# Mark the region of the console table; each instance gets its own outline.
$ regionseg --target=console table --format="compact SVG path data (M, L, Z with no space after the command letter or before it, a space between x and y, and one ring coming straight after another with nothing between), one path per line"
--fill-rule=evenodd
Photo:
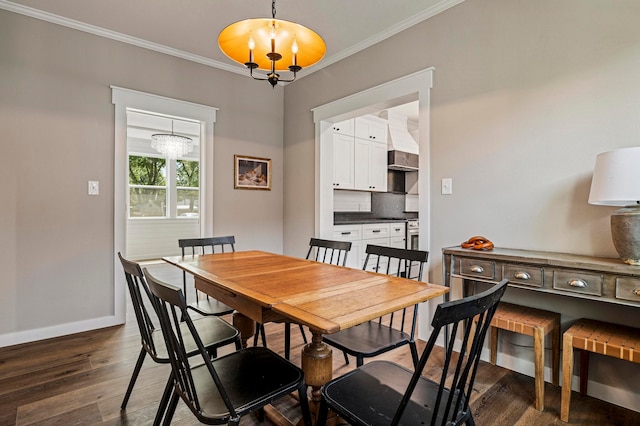
M617 258L607 258L560 253L498 248L488 251L479 251L457 247L443 248L443 284L450 288L452 278L463 279L463 297L469 293L470 284L474 282L496 283L508 278L510 287L521 288L543 293L554 294L611 303L619 305L640 306L640 267L626 264ZM607 344L614 346L622 341L628 344L630 340L627 335L637 336L638 330L630 332L631 328L601 323L609 329L608 335L599 329L589 328L586 332L579 330L590 337L590 346L580 346L580 338L586 339L577 332L573 332L574 327L567 331L571 336L566 336L563 358L563 376L561 410L561 419L566 422L569 418L569 411L573 362L573 348L581 349L580 392L586 395L586 386L588 374L588 350L622 359L630 359L619 355L622 351L607 353ZM544 382L542 368L538 365L536 373L536 408L542 409ZM584 322L590 324L589 320L580 320L577 324ZM633 349L625 348L628 353L634 353ZM574 333L578 335L575 341L571 338ZM636 342L640 340L634 337ZM599 344L593 343L599 340Z
M499 248L488 251L479 251L457 247L443 248L443 284L451 288L451 278L459 278L463 280L463 293L467 293L466 286L471 282L497 283L503 279L509 279L509 286L542 292L631 306L640 306L640 268L623 263L619 258L608 258L560 253Z

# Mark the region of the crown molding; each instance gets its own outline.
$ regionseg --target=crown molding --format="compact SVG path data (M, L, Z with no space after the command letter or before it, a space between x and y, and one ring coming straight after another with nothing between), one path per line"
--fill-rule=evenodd
M26 6L18 4L5 0L0 0L0 9L4 9L13 12L59 25L85 32L117 41L154 51L187 60L197 63L235 73L245 75L246 73L244 69L218 61L148 41L78 21Z
M176 57L204 65L242 75L247 75L245 68L228 64L173 48L92 25L19 4L6 0L0 0L0 9L4 9L9 11L63 26L139 47ZM465 1L466 0L443 0L430 8L390 27L344 50L325 58L315 65L304 69L297 79L303 78L303 77L348 57L440 13Z
M402 31L411 27L436 15L465 1L466 0L443 0L432 7L424 11L394 25L377 34L331 56L323 59L317 64L305 69L309 75L310 74L327 66L337 62L376 44Z

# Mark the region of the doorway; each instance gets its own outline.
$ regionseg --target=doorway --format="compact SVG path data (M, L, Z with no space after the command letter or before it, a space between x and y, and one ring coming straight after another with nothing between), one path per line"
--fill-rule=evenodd
M128 159L129 155L127 139L128 123L128 115L131 111L142 112L197 123L199 137L200 199L198 207L199 222L197 226L199 235L211 235L213 228L213 193L212 189L213 175L213 160L214 126L217 108L169 98L128 89L112 86L112 102L115 106L114 171L114 280L114 312L117 323L124 323L126 315L126 285L117 253L121 253L127 258L127 224L130 215L128 206L129 176Z
M418 200L418 214L420 218L419 246L421 250L430 251L430 189L430 147L429 143L430 127L430 92L433 85L434 68L429 68L332 102L313 109L315 132L316 181L315 190L315 234L321 238L333 239L333 165L332 124L362 115L417 101L419 108L418 118L419 164L418 184L420 189ZM419 308L419 316L429 318L429 304L421 304ZM424 339L428 338L430 327L421 327L419 331L419 338ZM429 281L429 273L424 280Z

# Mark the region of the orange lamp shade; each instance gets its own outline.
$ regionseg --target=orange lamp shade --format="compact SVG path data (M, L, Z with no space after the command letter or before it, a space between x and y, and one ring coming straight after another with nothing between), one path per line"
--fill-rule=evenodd
M313 65L322 59L326 51L326 46L322 38L315 32L299 24L283 20L268 18L255 18L236 22L223 29L218 38L219 47L228 57L239 63L255 62L261 70L271 70L272 62L267 55L273 51L279 54L283 57L275 62L275 71L287 71L290 65L297 65L303 68ZM250 40L253 40L254 48L250 50Z

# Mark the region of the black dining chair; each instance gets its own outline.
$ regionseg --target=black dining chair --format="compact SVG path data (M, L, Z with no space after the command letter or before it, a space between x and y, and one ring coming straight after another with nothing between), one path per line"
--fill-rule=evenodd
M152 302L152 296L139 263L127 260L118 252L118 256L123 267L129 291L141 338L141 349L120 409L125 409L147 354L155 363L166 364L170 363L161 330L154 325L154 320L158 317ZM201 337L205 348L211 356L216 356L216 349L234 342L237 350L241 348L241 343L239 331L218 317L202 317L192 322ZM191 356L199 353L198 349L191 340L186 347L187 356ZM164 389L167 396L172 383L171 380ZM152 308L148 309L147 304L151 304ZM158 413L158 419L163 414ZM183 328L187 325L183 323Z
M179 239L178 244L181 249L183 257L191 255L192 256L202 254L230 251L235 252L235 236L221 236L219 237L191 238L187 239ZM196 301L189 304L189 308L202 315L207 316L221 316L233 313L234 309L223 303L207 295L203 298L199 295L200 291L196 290ZM183 290L186 298L187 290L187 274L183 269Z
M475 424L469 404L485 338L497 306L509 282L504 280L498 284L479 294L438 305L431 324L433 329L430 337L415 369L411 370L389 361L373 361L331 381L323 386L318 422L320 426L325 425L329 408L351 425L369 426L422 425L440 425L455 426L463 424L471 425ZM443 330L449 334L448 344L444 349L443 371L432 380L422 375L426 365L433 353L436 341ZM454 352L454 346L458 346L461 352ZM475 327L473 317L478 319ZM456 345L456 337L461 340Z
M348 253L351 249L352 243L350 242L311 238L309 244L309 248L305 258L309 260L343 266L347 265L346 264ZM285 322L284 334L285 340L284 344L285 358L290 360L291 323ZM266 346L266 339L264 325L256 323L256 333L254 336L254 345L256 347L259 335L262 338L263 346ZM308 341L302 325L298 325L305 345Z
M299 398L304 424L310 426L311 420L303 371L269 349L262 347L250 347L213 359L207 355L206 349L192 319L186 314L187 308L183 292L180 288L162 282L151 276L145 269L145 275L156 304L172 367L173 391L168 404L163 400L162 404L167 404L164 424L170 424L179 400L183 401L200 422L208 424L221 424L238 425L242 416L257 410L261 421L264 414L264 406L297 390ZM201 356L197 359L188 357L185 342L195 342ZM182 326L181 318L185 318L186 328Z
M373 357L405 345L409 345L414 365L417 365L418 357L415 336L418 306L416 305L374 320L331 334L322 336L324 342L344 352L345 363L349 363L348 354L356 357L357 366L361 366L364 362L364 358ZM366 248L366 258L362 269L368 270L372 269L380 273L402 277L412 277L412 271L414 271L416 280L421 281L424 267L428 260L429 253L425 251L379 246L369 244Z

